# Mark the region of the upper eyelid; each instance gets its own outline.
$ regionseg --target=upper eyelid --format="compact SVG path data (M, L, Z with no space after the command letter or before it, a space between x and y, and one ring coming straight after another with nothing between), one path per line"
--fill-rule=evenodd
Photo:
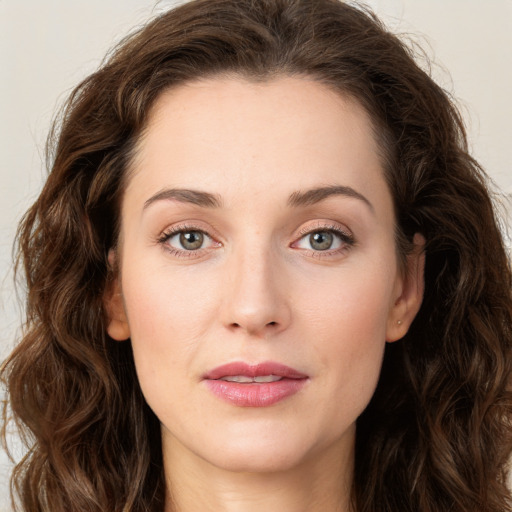
M203 221L191 220L176 223L163 229L158 236L159 240L163 238L167 239L176 234L181 232L192 231L198 231L218 242L222 243L222 237L215 228L210 225L205 226ZM291 236L294 242L300 238L314 232L323 230L328 231L338 232L354 239L353 231L343 224L330 219L324 220L315 220L304 223L298 228L296 228Z
M335 229L316 229L305 233L297 238L292 242L292 246L314 233L329 232L333 233L344 243L351 245L355 244L355 240L352 235L343 231Z
M294 240L290 245L291 248L297 248L296 245L303 239L316 232L328 231L333 233L340 239L343 244L345 249L352 247L358 243L353 233L353 231L343 224L331 219L326 219L324 220L316 220L311 223L307 223L299 228L299 232L294 236ZM329 254L340 252L340 248L335 250L328 250L323 253L325 257ZM314 254L322 255L322 251L314 251Z
M173 236L181 232L193 231L197 231L202 233L207 236L215 240L219 241L216 232L213 228L207 228L200 225L201 223L192 221L188 222L178 223L165 228L166 229L162 230L158 238L169 237Z
M353 232L349 228L342 224L338 222L330 220L326 220L324 221L314 221L313 224L302 225L297 232L297 236L303 236L307 235L316 231L322 231L320 230L339 232L351 237L353 237Z
M177 225L164 229L157 238L157 243L166 251L172 254L177 258L186 258L191 259L198 258L213 248L217 248L223 244L212 236L205 230L191 225ZM171 239L184 232L200 232L207 237L212 245L209 247L203 247L188 250L183 248L174 247L170 242Z
M309 228L299 232L299 236L304 236L313 233L317 232L328 231L345 234L348 235L352 235L349 231L337 226L320 226L322 227L310 228Z

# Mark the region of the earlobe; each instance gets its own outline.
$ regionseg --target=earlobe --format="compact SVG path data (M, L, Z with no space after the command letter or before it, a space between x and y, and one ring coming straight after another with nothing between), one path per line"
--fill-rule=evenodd
M130 338L130 331L123 300L119 279L119 273L115 270L115 276L107 285L105 292L103 301L107 317L107 332L110 337L117 341L124 341ZM113 273L115 266L115 251L111 249L108 255L109 266Z
M407 257L407 267L401 282L399 294L389 313L386 334L386 341L391 342L401 339L407 332L421 306L424 291L425 243L425 239L422 234L416 233L413 239L414 249Z

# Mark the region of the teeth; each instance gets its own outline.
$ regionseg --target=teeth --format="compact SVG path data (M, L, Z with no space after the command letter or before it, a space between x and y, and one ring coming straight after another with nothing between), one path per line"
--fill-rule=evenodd
M243 376L226 376L219 380L222 380L231 382L246 383L250 383L254 381L251 377Z
M235 376L227 376L220 379L226 381L230 382L245 383L254 383L252 382L261 383L267 383L274 382L278 381L282 379L282 377L274 375L251 377L240 375Z
M278 381L282 379L282 377L274 375L270 375L266 376L262 376L254 377L254 382L258 382L262 383L267 382L274 382Z

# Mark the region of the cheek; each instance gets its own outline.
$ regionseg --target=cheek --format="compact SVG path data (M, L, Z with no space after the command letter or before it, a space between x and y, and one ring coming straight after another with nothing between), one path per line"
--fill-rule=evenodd
M144 267L153 269L147 273L136 264L126 263L122 281L123 293L131 329L136 331L161 336L168 331L177 331L184 336L197 334L199 329L204 328L203 317L208 317L216 307L218 287L214 286L214 276L207 272L194 272L189 268L184 268L178 271L172 270L167 266L149 261Z
M322 286L310 287L303 304L303 317L302 332L309 332L313 349L327 387L338 397L343 397L344 403L362 412L373 393L379 377L385 345L387 319L392 295L392 288L389 273L383 274L379 272L341 272L337 278L324 282Z
M301 290L297 290L294 295L301 298L301 305L296 307L303 311L303 317L312 329L322 334L321 338L338 338L350 344L362 344L373 339L377 341L385 341L386 323L392 302L393 286L393 271L381 272L382 267L361 264L359 269L353 266L328 275L319 275L305 283Z
M217 310L217 290L205 276L191 278L186 272L170 274L169 269L147 266L155 270L151 273L143 274L135 264L132 272L128 261L126 262L123 278L123 294L128 318L135 361L142 386L147 375L152 375L160 369L172 375L183 371L196 349L197 340L202 339L215 318Z

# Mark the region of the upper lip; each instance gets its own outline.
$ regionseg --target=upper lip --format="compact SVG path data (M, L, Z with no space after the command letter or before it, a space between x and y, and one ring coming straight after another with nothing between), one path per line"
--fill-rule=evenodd
M204 379L215 380L230 376L241 376L254 377L274 375L292 379L303 379L309 377L295 369L280 363L268 361L252 365L244 362L232 362L217 367L211 370L204 375Z

